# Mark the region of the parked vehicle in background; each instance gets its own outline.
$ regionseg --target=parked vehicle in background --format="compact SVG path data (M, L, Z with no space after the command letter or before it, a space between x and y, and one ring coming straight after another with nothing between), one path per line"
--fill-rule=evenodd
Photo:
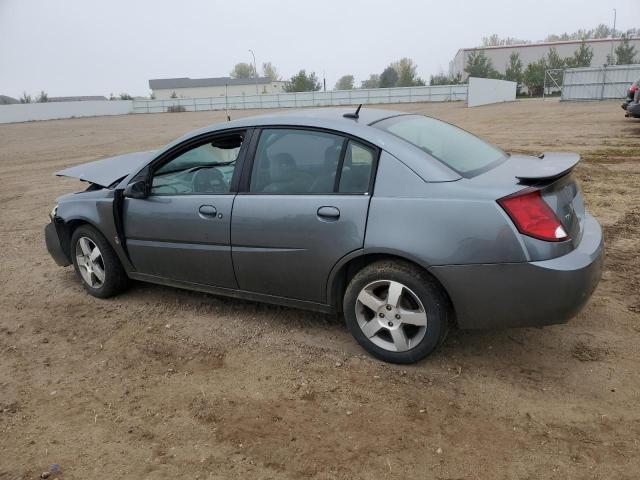
M639 91L640 79L639 81L634 82L627 91L627 95L624 102L621 106L627 112L625 116L630 116L640 118L640 108L638 104L639 102Z
M599 223L587 213L572 171L580 157L573 153L547 153L539 156L511 155L463 130L433 118L387 110L350 110L329 108L297 111L245 118L197 130L156 151L128 154L73 167L57 173L90 182L86 191L61 196L44 231L48 250L61 267L72 264L87 293L102 298L120 293L131 279L326 312L342 312L354 337L368 352L388 362L409 363L427 356L443 341L451 324L464 328L539 326L566 322L582 308L599 282L603 253L603 237Z

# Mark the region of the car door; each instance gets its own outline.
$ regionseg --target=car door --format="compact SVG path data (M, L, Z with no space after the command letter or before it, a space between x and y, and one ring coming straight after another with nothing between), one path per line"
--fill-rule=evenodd
M263 128L255 142L250 178L246 183L244 192L239 193L234 204L231 234L233 265L240 289L260 293L326 304L327 279L332 268L343 256L363 247L372 180L378 156L377 148L338 134L319 130L290 128Z
M128 253L137 272L167 279L228 288L237 288L232 265L230 239L231 213L236 189L233 185L245 150L244 141L246 131L237 131L232 133L209 137L183 148L177 148L176 152L158 164L152 166L149 178L149 194L145 199L125 198L123 208L123 221Z

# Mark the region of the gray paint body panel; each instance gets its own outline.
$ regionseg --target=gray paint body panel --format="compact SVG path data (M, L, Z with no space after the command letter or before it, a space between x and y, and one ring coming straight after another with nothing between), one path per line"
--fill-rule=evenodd
M492 198L485 198L487 191L474 196L461 194L466 189L465 180L440 184L423 182L396 158L388 154L382 154L380 161L375 189L370 208L365 245L365 253L403 253L426 267L435 265L475 263L519 262L527 260L516 231L505 219L504 213Z
M232 265L230 235L232 206L235 194L227 195L165 195L151 196L145 199L125 199L124 208L124 228L129 255L138 272L182 281L186 281L229 288L237 288ZM212 205L217 211L217 216L205 217L199 214L199 208L204 205Z
M456 319L459 327L469 329L550 325L566 322L579 312L591 295L597 285L601 275L604 252L602 232L598 223L592 216L587 216L582 240L576 249L566 255L554 259L535 262L437 266L430 269L431 273L441 282L447 291L455 308Z
M64 176L77 178L83 181L94 183L103 187L107 187L114 183L115 181L127 176L132 172L137 171L148 163L156 156L156 150L119 155L99 160L64 169L56 173L57 176Z
M327 303L326 283L332 268L343 256L363 247L367 214L370 197L365 195L263 195L241 194L236 197L234 206L231 237L233 246L233 262L239 286L243 290L322 303ZM341 212L338 220L325 220L318 216L318 209L325 206L335 207Z

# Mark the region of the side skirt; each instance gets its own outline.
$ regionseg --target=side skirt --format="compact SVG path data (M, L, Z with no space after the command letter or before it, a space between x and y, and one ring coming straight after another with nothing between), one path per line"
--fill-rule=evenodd
M167 278L135 272L129 272L128 275L131 279L151 283L178 288L196 291L246 300L266 303L331 314L336 313L335 308L329 305L306 301L258 293L213 286L196 283L172 280Z

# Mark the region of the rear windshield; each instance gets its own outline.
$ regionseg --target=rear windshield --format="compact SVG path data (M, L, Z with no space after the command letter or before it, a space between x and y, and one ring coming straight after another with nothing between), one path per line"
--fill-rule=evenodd
M445 122L437 120L433 118L416 115L402 115L377 122L373 126L389 132L407 141L435 158L462 175L468 177L481 173L495 166L507 157L505 152L468 132Z

